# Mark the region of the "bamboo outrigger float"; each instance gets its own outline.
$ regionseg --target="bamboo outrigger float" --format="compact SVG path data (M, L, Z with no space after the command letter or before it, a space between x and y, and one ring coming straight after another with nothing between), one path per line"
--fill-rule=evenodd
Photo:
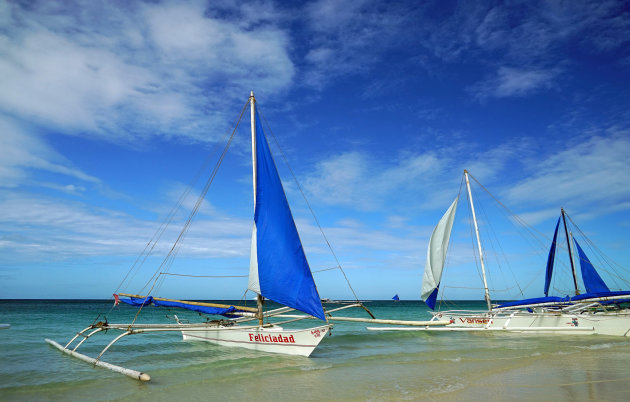
M96 366L106 368L111 370L141 381L150 381L150 376L146 373L141 372L130 369L125 368L95 359L66 348L60 345L56 342L49 339L45 339L46 342L63 352L69 355L92 364Z

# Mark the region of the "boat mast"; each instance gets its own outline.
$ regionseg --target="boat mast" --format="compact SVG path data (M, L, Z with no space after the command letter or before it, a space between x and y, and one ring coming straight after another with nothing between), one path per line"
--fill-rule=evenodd
M251 116L250 114L251 126L252 150L253 180L253 186L254 210L256 205L257 177L256 150L256 131L255 108L255 99L253 91L251 91L249 100L250 104ZM263 326L263 298L259 293L257 296L257 310L258 308L257 316L259 321L259 325Z
M575 290L575 296L580 294L578 286L577 278L574 261L573 259L572 252L571 244L569 234L566 223L565 212L563 208L561 208L561 213L567 242L567 246L572 272Z
M480 239L479 231L473 201L469 180L468 174L467 170L464 170L464 174L471 208L473 220L476 236L481 266L482 276L484 288L484 297L489 311L492 310L490 297L487 282L484 261Z

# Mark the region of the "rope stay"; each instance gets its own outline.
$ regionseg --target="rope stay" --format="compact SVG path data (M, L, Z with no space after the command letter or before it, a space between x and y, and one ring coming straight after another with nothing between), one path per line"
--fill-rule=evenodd
M232 142L249 103L247 102L244 106L236 122L228 140L204 187L177 238L175 242L162 262L158 267L153 275L147 282L143 290L152 282L150 289L145 293L151 294L158 284L158 280L163 277L158 273L168 271L177 252L181 246L182 242L186 235L192 222L198 211L205 197ZM130 325L134 324L145 305L141 305Z
M331 253L337 265L337 266L331 269L338 268L341 272L346 281L348 286L357 302L360 301L350 282L342 266L327 237L324 232L322 227L298 180L293 170L288 162L286 155L282 149L277 138L271 128L260 108L257 110L261 116L273 139L285 164L290 172L292 177L304 200L319 230Z
M609 257L589 239L586 235L577 225L567 213L566 215L570 222L572 229L575 229L581 235L581 240L583 239L592 252L592 255L598 259L599 263L597 268L607 273L615 283L618 288L621 289L617 281L618 280L627 285L630 284L630 281L619 275L615 269L618 269L626 273L630 272L628 269L617 263ZM606 269L607 265L610 269Z
M166 272L160 272L159 275L175 276L182 277L206 278L242 278L250 276L248 275L199 275L185 274ZM335 267L331 267L312 271L313 273L317 273L327 271L334 270L340 268L337 266L333 266Z

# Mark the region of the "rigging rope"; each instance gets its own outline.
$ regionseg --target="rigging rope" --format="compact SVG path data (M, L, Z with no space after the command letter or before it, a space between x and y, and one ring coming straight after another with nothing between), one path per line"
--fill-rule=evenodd
M626 272L630 272L626 268L617 263L610 258L593 243L575 223L568 214L564 215L568 217L572 227L576 229L592 250L600 262L609 266L613 271L612 272L600 266L598 267L606 272L613 277L613 281L615 278L625 283L626 285L630 283L628 280L620 276L614 270L615 266L621 270Z
M168 227L172 222L177 213L201 176L215 156L219 149L219 142L213 148L206 159L184 191L179 197L175 204L164 218L155 232L131 266L127 273L116 288L113 293L117 295L126 283L130 284L136 276L140 269L145 263L149 256L151 255ZM115 306L111 306L107 314L111 312ZM230 134L228 130L226 137ZM110 298L112 300L113 294Z
M175 276L184 277L207 278L240 278L247 277L250 275L202 275L182 274L166 272L160 272L159 275ZM340 268L337 266L333 267L327 268L312 271L312 273L317 273L336 269Z
M469 176L491 197L512 216L516 221L520 223L524 228L533 232L537 232L538 235L548 240L552 239L547 235L539 231L535 228L529 225L521 218L513 212L506 206L502 203L491 193L473 176L469 172ZM542 247L546 246L539 240ZM535 239L539 239L535 236L531 236Z
M506 277L502 267L503 266L498 257L501 256L508 268L516 285L519 289L519 293L522 297L524 294L523 289L521 288L508 260L504 252L493 225L485 208L483 203L478 203L477 208L485 219L488 230L487 229L488 234L487 238L489 242L490 247L493 251L492 255L495 260L503 281L506 282ZM487 273L490 280L491 273L489 269ZM499 250L495 249L495 243ZM490 253L486 253L487 256L490 256Z
M158 275L163 275L176 276L185 277L206 278L237 278L248 277L248 275L224 275L226 276L220 275L198 275L182 274L163 272L162 272Z
M293 170L289 164L288 160L271 128L259 107L258 109L259 113L262 117L278 148L281 156L285 164L289 170L297 186L320 231L337 264L337 266L343 275L347 283L349 288L354 296L356 301L360 301L350 282L337 257L314 212Z
M153 280L153 284L147 293L151 294L156 285L158 280L161 276L159 274L165 266L171 262L177 249L181 246L181 242L185 236L193 219L198 211L204 198L207 193L230 146L244 114L249 103L249 101L245 103L245 104L234 126L234 128L216 164L201 193L198 198L196 203L178 237L169 252L152 277L148 281L144 288ZM138 310L130 326L134 324L138 317L144 306L142 305ZM164 272L168 271L169 266Z

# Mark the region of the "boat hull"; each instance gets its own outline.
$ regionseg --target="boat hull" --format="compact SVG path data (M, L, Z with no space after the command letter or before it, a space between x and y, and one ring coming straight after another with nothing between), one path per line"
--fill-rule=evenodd
M609 312L571 314L552 312L535 312L531 313L523 311L494 313L482 312L477 313L473 312L469 313L444 311L434 315L435 319L446 320L451 320L452 323L436 330L483 330L517 332L550 333L571 333L585 335L590 335L594 334L616 336L630 336L630 312Z
M278 326L261 327L257 326L208 326L207 328L182 330L183 341L203 341L230 347L241 347L258 351L291 355L310 356L313 351L332 327L330 324L306 329L286 330Z

